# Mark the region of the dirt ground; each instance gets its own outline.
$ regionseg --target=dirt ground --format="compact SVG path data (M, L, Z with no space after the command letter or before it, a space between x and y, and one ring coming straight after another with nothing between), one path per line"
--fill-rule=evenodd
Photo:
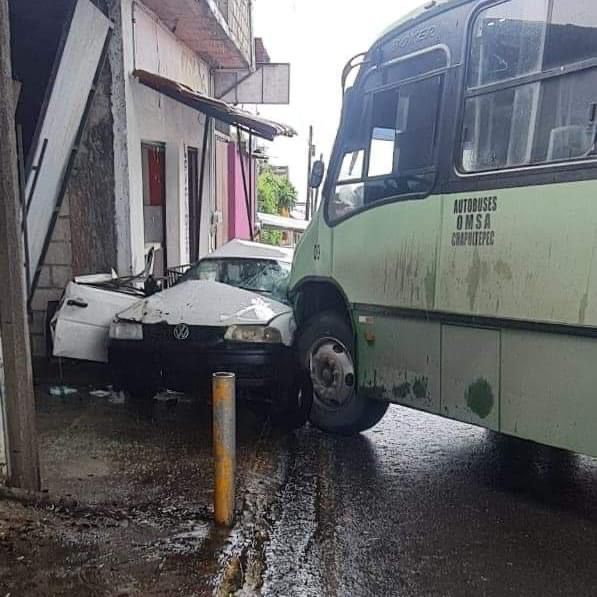
M36 389L42 477L44 497L36 500L0 499L0 595L207 595L218 591L224 595L240 584L249 547L242 533L218 530L212 523L212 490L211 415L207 402L180 395L162 395L151 407L140 409L127 403L122 397L102 390L101 377L75 369L67 374L68 395L57 395L55 380L43 379ZM280 445L288 439L248 410L239 409L237 513L251 542L255 542L251 518L284 466L277 461Z

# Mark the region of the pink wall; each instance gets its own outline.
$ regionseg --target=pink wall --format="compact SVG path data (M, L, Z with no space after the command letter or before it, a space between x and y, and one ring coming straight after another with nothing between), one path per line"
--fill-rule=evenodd
M236 239L250 240L249 218L247 216L247 211L241 164L241 158L236 143L228 143L228 163L229 179L228 183L229 203L229 240ZM252 164L253 171L252 218L254 223L256 213L255 206L255 171L254 164ZM245 171L247 179L247 185L250 185L249 164L248 166L249 159L247 155L243 153L243 158L245 162Z

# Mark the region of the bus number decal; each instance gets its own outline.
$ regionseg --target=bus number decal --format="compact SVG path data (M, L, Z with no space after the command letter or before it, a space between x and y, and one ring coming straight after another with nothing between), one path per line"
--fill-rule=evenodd
M452 247L475 247L484 246L491 247L495 245L494 216L498 210L499 205L497 196L488 196L459 199L454 200L455 230L452 235Z
M319 261L321 258L321 248L320 244L315 244L314 246L313 253L314 261Z

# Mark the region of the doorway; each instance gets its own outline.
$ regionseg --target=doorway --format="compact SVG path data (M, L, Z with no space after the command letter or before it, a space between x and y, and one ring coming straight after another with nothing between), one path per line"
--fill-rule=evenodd
M197 148L188 147L187 152L188 174L188 190L189 212L189 248L190 262L193 263L198 260L200 247L201 203L199 195L199 174L198 170L199 166L199 153Z
M148 252L152 247L155 251L155 263L154 272L159 276L165 276L167 269L166 198L166 189L165 184L166 178L165 145L161 143L151 143L145 142L141 144L142 156L142 166L143 188L145 252Z

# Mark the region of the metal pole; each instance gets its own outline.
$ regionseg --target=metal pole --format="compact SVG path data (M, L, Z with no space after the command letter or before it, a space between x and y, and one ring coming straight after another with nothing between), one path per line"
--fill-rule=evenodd
M306 195L305 216L305 220L309 221L311 217L311 198L312 192L310 183L312 166L313 150L313 126L309 126L309 137L308 160L308 173Z
M253 179L253 138L252 133L249 133L248 141L249 143L248 160L249 194L249 203L251 214L251 221L254 222L255 213L256 213L255 205L253 199L254 194L253 193L254 188Z
M15 131L15 111L10 52L9 9L7 0L0 0L0 137L2 141L0 145L0 277L3 285L0 303L0 324L5 373L5 402L8 439L9 485L23 489L37 491L40 487L40 476L37 443L32 369L28 320L26 312L26 297L22 224L22 207L18 199L17 146Z
M231 373L215 373L212 380L213 418L213 443L215 466L214 508L215 523L222 526L231 527L234 521L235 499L236 453L236 382L235 375Z

